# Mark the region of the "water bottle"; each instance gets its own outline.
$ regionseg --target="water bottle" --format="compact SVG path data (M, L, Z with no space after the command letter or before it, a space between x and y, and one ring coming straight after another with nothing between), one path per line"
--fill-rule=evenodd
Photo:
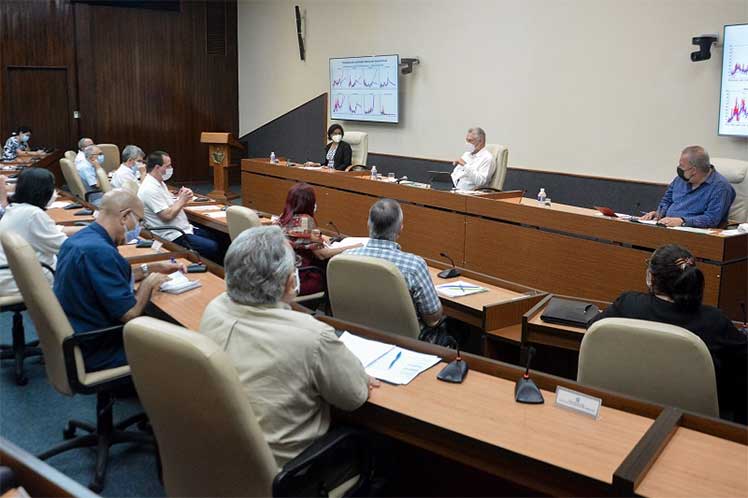
M275 152L271 152L270 157L270 162L274 164L275 164L277 160L276 157Z
M377 171L376 166L372 166L371 173L371 180L377 180Z
M542 207L545 206L545 202L547 197L547 195L544 188L540 188L540 190L537 196L537 199L538 205Z

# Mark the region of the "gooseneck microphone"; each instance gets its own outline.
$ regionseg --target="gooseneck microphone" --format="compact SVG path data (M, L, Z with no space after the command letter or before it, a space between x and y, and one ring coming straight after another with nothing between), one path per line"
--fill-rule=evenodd
M441 252L440 254L443 258L448 259L452 266L453 267L439 272L437 276L444 279L450 278L454 278L461 275L460 271L457 269L453 259L445 252Z
M334 222L330 220L329 222L328 220L328 225L332 227L335 231L337 235L335 236L337 237L331 238L332 243L333 242L338 242L344 239L344 237L342 236L340 231Z
M528 355L527 356L526 369L522 377L517 382L515 386L515 400L520 403L533 404L540 404L544 403L544 399L540 390L529 375L531 360L535 353L535 348L530 346L527 350Z
M144 228L150 232L172 230L178 231L183 235L182 240L187 249L187 252L196 256L199 262L188 265L187 270L188 273L202 273L207 272L207 266L202 261L201 256L198 251L196 251L189 241L186 233L180 227L166 225L164 226L155 227L149 226L144 226Z

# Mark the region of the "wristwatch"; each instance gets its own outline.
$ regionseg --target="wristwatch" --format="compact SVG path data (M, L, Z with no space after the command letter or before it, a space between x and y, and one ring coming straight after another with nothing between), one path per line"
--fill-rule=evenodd
M140 265L140 268L142 272L144 277L148 275L149 271L149 269L148 264L144 264L146 263Z

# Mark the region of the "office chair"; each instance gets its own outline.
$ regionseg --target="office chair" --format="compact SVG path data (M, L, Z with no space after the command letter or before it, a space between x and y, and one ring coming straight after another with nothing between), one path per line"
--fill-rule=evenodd
M648 401L664 404L710 416L719 416L715 371L712 358L706 346L698 336L683 328L668 324L639 320L619 318L607 318L594 323L585 333L580 348L577 381L582 384L614 391L644 399Z
M102 190L95 189L88 192L73 162L63 158L59 160L59 161L63 175L69 190L77 198L89 202L89 197L95 194L100 194Z
M70 162L74 163L77 152L72 150L69 150L65 152L63 157L69 161L72 161Z
M351 131L349 132L345 132L343 140L351 146L352 152L352 165L366 165L368 154L368 133L364 132L359 132Z
M243 206L237 206L231 205L226 210L226 216L230 239L233 241L239 234L248 229L261 226L261 222L259 217L254 210Z
M327 284L332 314L336 318L408 337L418 338L421 333L417 313L404 278L398 268L391 262L378 258L340 254L330 259L327 269Z
M503 187L506 178L508 159L508 148L505 146L497 144L486 144L485 148L490 152L493 158L492 167L493 175L489 183L488 187L496 191L501 191Z
M370 472L369 454L361 433L347 429L333 430L279 470L230 357L211 339L187 329L149 317L139 317L125 324L124 341L137 391L149 417L157 439L165 489L169 496L319 496L361 493L367 491ZM334 471L332 461L344 461L356 464L355 476L325 483L324 471Z
M26 342L23 321L22 312L26 310L22 296L18 294L7 296L0 296L0 313L8 312L13 313L12 324L12 345L0 345L0 360L11 359L15 360L14 374L16 384L22 386L27 384L28 380L24 372L24 362L27 357L40 356L42 353L37 341ZM9 265L0 265L0 271L10 271Z
M112 187L107 174L105 170L100 167L95 168L97 180L100 190L105 193L111 191Z
M728 180L736 192L736 196L730 208L728 216L728 221L739 223L748 223L748 161L744 160L714 157L712 160L716 170Z
M66 442L42 453L37 457L43 460L74 448L97 447L97 461L95 475L89 487L97 493L103 489L110 446L120 443L133 442L153 444L153 438L147 434L124 430L137 423L142 427L146 420L144 414L133 416L115 424L113 420L114 389L119 388L130 375L130 366L125 366L87 373L79 347L82 343L108 336L121 336L122 326L75 334L69 321L43 273L33 248L20 236L12 232L5 232L0 237L9 265L37 331L45 359L45 367L48 380L59 393L68 396L79 394L96 394L96 425L70 419L63 433ZM77 428L89 433L74 438Z
M120 163L120 151L117 145L113 144L96 144L101 150L105 157L104 163L101 165L105 172L106 173L110 173L114 171L119 167Z

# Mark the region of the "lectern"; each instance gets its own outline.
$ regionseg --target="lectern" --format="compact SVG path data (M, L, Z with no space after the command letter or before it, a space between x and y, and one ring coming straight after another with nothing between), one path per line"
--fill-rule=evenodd
M223 132L201 132L201 143L205 143L209 144L209 166L213 168L214 175L214 190L206 195L218 201L225 203L231 200L239 197L239 195L229 190L229 169L239 165L230 163L230 146L244 151L244 146L233 137L231 133Z

